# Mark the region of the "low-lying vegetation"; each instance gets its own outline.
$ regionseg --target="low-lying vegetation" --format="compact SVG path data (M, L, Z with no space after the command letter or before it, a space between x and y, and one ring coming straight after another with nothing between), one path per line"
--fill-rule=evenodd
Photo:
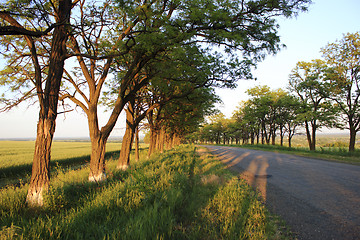
M0 147L0 188L10 184L17 185L21 182L25 182L29 181L31 173L35 141L2 141ZM90 159L91 142L60 142L54 141L53 146L51 168L78 168L88 163ZM112 157L114 158L118 157L121 143L111 142L107 144L107 150L106 157L108 158Z
M58 167L52 179L51 186L45 198L45 206L40 209L30 209L25 204L27 184L15 187L11 186L1 190L0 195L1 239L187 239L280 239L289 237L288 232L279 227L279 220L269 214L257 195L244 181L239 179L226 170L221 163L211 156L206 154L199 156L193 146L182 146L178 148L132 164L128 171L116 171L116 159L112 158L107 160L107 169L108 181L101 183L87 183L88 168L74 169L65 169ZM140 159L146 159L144 152Z
M360 165L360 150L356 149L354 152L349 152L347 148L341 147L318 147L316 151L311 151L307 148L303 147L291 147L291 148L278 145L269 145L257 144L255 145L246 144L242 145L232 145L230 146L248 148L260 150L273 151L293 154L303 156L321 159L325 160L334 161L353 164Z

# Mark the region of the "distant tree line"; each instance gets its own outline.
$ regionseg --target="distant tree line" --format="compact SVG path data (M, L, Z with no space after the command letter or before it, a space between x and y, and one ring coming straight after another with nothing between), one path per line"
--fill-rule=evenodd
M316 59L309 62L298 62L290 74L288 91L280 89L272 90L267 86L260 86L247 90L250 99L242 103L234 113L231 119L226 119L222 113L209 118L209 122L201 127L199 131L189 136L190 140L208 143L224 144L229 142L255 144L275 144L276 138L280 138L280 145L284 144L284 138L287 138L288 146L291 147L291 141L294 135L301 129L305 132L310 150L316 150L316 132L322 127L348 129L350 133L349 142L349 151L355 151L356 134L360 129L360 88L359 84L360 78L360 32L344 34L344 38L328 45L321 50L324 59Z

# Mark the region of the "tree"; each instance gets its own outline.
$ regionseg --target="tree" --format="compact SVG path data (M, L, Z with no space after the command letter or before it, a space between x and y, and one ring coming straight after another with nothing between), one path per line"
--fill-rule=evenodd
M9 1L1 6L0 17L3 20L0 27L0 35L23 36L12 38L3 37L2 45L8 50L12 49L13 53L4 55L9 59L9 64L2 72L2 84L13 86L15 91L21 88L29 89L17 99L13 100L7 100L5 95L1 98L5 104L4 111L9 109L30 97L37 96L40 108L39 113L39 120L37 126L37 132L30 184L27 197L27 201L29 205L43 205L43 192L48 188L50 179L49 166L52 141L55 129L55 122L57 115L58 99L64 64L66 57L66 42L68 38L71 8L77 3L70 0L59 0L55 2L48 1L41 4L36 1ZM42 53L47 54L49 64L42 67L46 67L46 78L39 60ZM42 43L42 38L46 38L51 37L48 51L40 51L38 46L45 46L46 42ZM16 81L4 81L4 74L9 74ZM23 62L32 62L33 69L29 69ZM25 57L30 57L31 60L27 61ZM30 74L25 76L18 76L22 74ZM31 87L29 81L35 85Z
M168 3L168 1L161 1L148 3L144 2L141 6L142 11L138 11L139 4L125 1L117 7L123 10L125 5L127 10L136 16L141 13L140 21L145 24L137 24L136 31L140 35L132 34L132 40L138 44L134 49L139 49L139 46L155 54L151 55L155 58L172 47L183 44L195 44L199 42L208 46L215 45L222 46L230 56L227 61L216 61L217 65L213 64L214 68L218 69L220 77L212 81L216 84L221 81L223 85L232 86L234 81L239 78L251 78L250 67L265 56L265 52L274 53L280 48L279 39L276 35L276 28L275 21L270 19L275 16L280 15L290 16L301 10L305 10L305 6L309 1L302 1L242 2L231 2L223 1L219 4L212 1L206 2L183 1L176 3ZM221 55L214 53L214 59L224 59ZM153 49L158 49L160 45L162 47L161 51L153 52ZM240 57L235 55L236 52L240 53Z
M266 141L267 144L270 144L270 139L272 139L272 144L275 144L276 130L278 126L276 124L276 113L277 115L276 107L275 92L271 91L268 86L257 86L246 91L251 97L250 102L253 106L253 113L260 123L261 136L262 144Z
M360 94L360 88L359 84L360 78L360 32L345 34L343 39L327 45L326 47L322 49L323 56L326 62L331 69L331 73L329 73L327 81L331 89L329 97L337 103L348 125L346 128L350 130L349 151L354 151L355 149L356 134L360 129L360 104L359 100Z
M299 113L299 117L304 123L308 142L310 150L314 151L316 146L316 133L319 128L323 126L328 127L334 126L335 122L335 109L330 102L326 100L326 97L329 93L329 87L325 81L328 69L324 62L324 61L318 59L310 62L298 62L296 66L292 71L289 77L289 89L299 97L301 104L301 113Z
M283 130L287 133L288 139L288 145L290 149L291 147L291 142L293 137L296 133L297 128L302 125L298 115L300 112L301 107L300 109L301 104L300 103L299 98L289 94L285 95L279 99L280 103L280 107L279 111L280 115L280 120L281 126L285 129ZM281 139L281 145L283 145L283 139Z
M128 4L109 1L86 3L82 0L80 15L77 21L78 30L71 33L69 47L72 51L67 55L76 57L79 66L72 71L66 71L67 85L61 95L62 100L68 99L83 109L88 119L89 133L92 147L91 151L89 181L102 181L106 179L105 166L105 149L108 138L115 125L120 114L128 102L134 100L137 91L148 84L150 76L139 77L144 66L154 58L159 52L163 51L164 46L160 44L148 49L147 41L159 19L154 19L150 21L147 17L152 3L141 3L133 2ZM98 117L98 106L105 84L112 76L117 81L114 87L116 94L112 107L110 117L104 126L99 126ZM161 10L160 15L172 9ZM109 77L111 73L115 74Z
M164 108L168 109L167 105L177 101L181 102L183 98L189 99L190 95L197 91L199 100L202 95L197 90L202 89L205 94L211 86L213 79L211 76L216 76L209 63L210 60L197 47L189 46L178 47L168 51L166 57L146 66L139 77L144 76L152 76L149 84L136 93L136 97L132 104L128 106L135 110L127 111L127 128L123 140L119 160L118 168L126 170L129 164L129 160L131 145L136 127L145 116L147 116L151 139L149 149L149 156L156 150L163 150L163 144L158 142L165 141L165 128L162 123L163 121L170 122L164 116L175 118L175 114L163 115ZM112 106L112 102L107 99L108 106ZM129 116L130 111L134 113L133 116ZM161 138L161 141L157 141L157 137ZM204 103L209 100L203 99Z

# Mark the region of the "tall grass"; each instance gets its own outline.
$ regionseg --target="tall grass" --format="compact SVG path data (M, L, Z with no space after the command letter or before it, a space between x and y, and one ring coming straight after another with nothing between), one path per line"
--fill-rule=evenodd
M0 188L10 184L19 184L19 178L22 181L26 181L30 178L32 166L34 147L34 141L1 141L0 148ZM51 168L53 169L59 167L64 168L75 167L79 167L89 162L90 158L91 144L90 142L62 142L54 141L52 146L51 163ZM106 147L107 149L106 158L115 157L118 153L122 143L109 142Z
M88 169L66 169L59 167L56 172L56 176L52 178L51 187L45 197L45 206L41 209L30 209L26 207L25 200L27 185L2 189L0 193L0 214L1 220L0 239L7 239L240 239L276 239L284 237L278 232L278 227L250 187L226 170L220 162L208 155L197 156L194 146L183 146L146 160L145 153L140 154L142 161L132 164L128 172L116 171L116 159L110 159L107 163L108 181L103 183L87 183Z

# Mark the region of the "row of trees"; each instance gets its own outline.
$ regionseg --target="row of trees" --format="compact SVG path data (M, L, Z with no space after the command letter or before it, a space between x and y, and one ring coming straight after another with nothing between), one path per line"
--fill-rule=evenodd
M2 111L6 111L26 100L35 99L40 108L31 181L26 201L31 205L42 205L42 195L49 185L49 165L51 153L51 147L59 105L65 106L64 112L71 110L66 108L68 101L82 109L88 118L89 134L91 140L90 181L101 181L106 179L104 158L106 142L117 121L120 114L124 109L127 113L127 126L119 167L125 169L128 164L128 153L139 122L143 119L147 118L151 134L150 154L157 149L161 150L164 142L175 142L189 130L188 125L199 121L216 99L213 93L213 87L232 87L238 79L251 78L250 69L268 53L275 53L281 48L275 18L280 15L289 17L305 9L310 0L218 1L138 0L134 1L120 0L93 1L89 0L55 0L45 1L31 0L25 1L9 0L0 5L0 18L1 52L7 63L1 72L1 85L10 89L1 96ZM108 106L111 114L105 125L101 127L98 122L98 106L101 102ZM213 46L220 47L221 52L215 52Z
M360 79L360 32L344 35L343 39L327 45L322 51L324 59L317 59L310 62L298 62L289 77L289 91L287 92L281 89L273 90L266 86L257 87L247 90L250 99L239 106L238 110L234 112L232 119L225 119L222 114L210 119L210 123L204 126L193 138L199 140L219 143L234 140L237 144L241 139L245 142L274 144L276 137L280 136L280 144L283 145L285 135L288 139L288 144L291 148L291 139L298 130L303 129L306 134L310 150L315 150L316 142L316 132L322 127L348 129L350 134L349 141L349 151L355 151L356 134L360 129L360 105L359 101L360 93L359 83Z

